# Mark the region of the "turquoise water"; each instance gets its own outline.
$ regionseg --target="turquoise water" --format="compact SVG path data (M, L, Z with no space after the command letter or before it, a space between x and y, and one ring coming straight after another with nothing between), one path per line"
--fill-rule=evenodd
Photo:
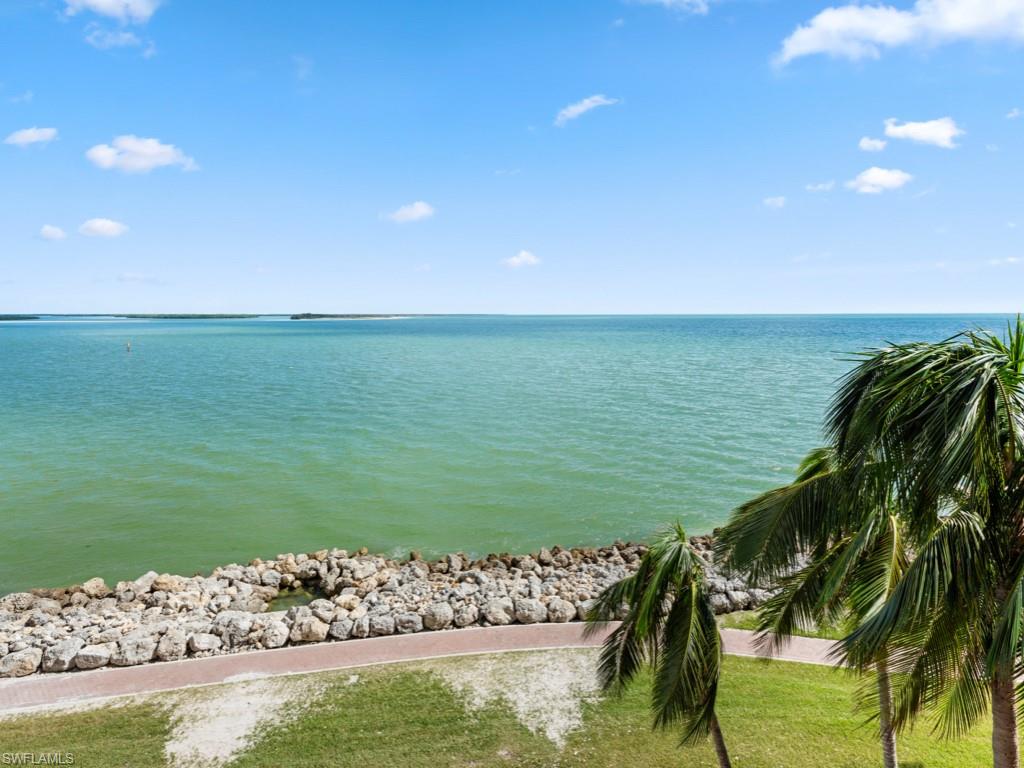
M284 319L185 321L70 319L0 323L0 593L103 576L109 580L132 578L149 568L187 574L229 562L338 545L399 554L414 548L428 554L460 550L475 554L646 537L663 522L679 517L692 533L711 531L743 499L788 479L803 453L817 443L822 415L846 353L887 340L936 339L972 325L1002 326L998 317L443 317L358 321L292 321Z

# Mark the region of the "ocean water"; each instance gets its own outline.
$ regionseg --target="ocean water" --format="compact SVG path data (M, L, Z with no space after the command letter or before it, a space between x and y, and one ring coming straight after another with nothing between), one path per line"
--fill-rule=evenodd
M745 498L788 480L803 454L819 443L821 421L836 379L849 367L849 353L889 340L938 339L970 326L1001 328L1006 318L994 316L450 317L353 321L292 321L281 318L197 321L51 318L0 325L0 592L77 582L98 574L113 582L151 569L189 574L223 563L336 546L402 554L416 548L428 556L459 549L472 554L641 539L676 518L692 533L710 532Z

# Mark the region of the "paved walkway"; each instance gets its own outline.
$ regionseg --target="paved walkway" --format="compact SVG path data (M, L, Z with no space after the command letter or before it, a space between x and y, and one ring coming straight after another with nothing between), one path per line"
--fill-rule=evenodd
M583 638L583 623L516 625L431 632L306 645L120 668L106 668L85 672L35 675L18 679L0 681L0 712L227 682L238 679L312 672L458 655L601 645L605 635ZM778 659L817 664L832 664L827 656L831 641L795 637ZM754 657L753 632L724 628L722 632L726 653Z

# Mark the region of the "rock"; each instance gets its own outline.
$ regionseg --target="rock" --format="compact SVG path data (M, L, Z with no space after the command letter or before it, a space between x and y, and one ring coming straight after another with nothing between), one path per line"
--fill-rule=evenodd
M7 655L0 659L0 677L22 677L32 674L39 668L43 653L39 648L31 647Z
M395 632L396 625L395 618L388 614L379 614L370 617L369 626L371 636L379 636L390 635Z
M48 598L40 598L36 600L32 610L51 616L56 616L60 614L62 609L61 603L56 600Z
M524 624L540 623L547 620L548 613L546 608L539 600L530 598L531 599L520 599L515 601L515 616L518 621Z
M569 552L563 551L553 556L553 565L559 568L567 568L571 566L573 561L572 556Z
M731 610L742 610L748 608L750 604L750 596L747 592L738 590L729 590L725 593L729 600Z
M357 561L357 565L352 570L352 579L358 582L368 579L372 576L376 575L378 570L376 565L371 561Z
M33 610L26 616L25 625L27 627L41 627L50 624L53 619L53 615L40 611L37 607L33 607ZM35 606L38 606L38 601Z
M86 670L98 668L106 666L110 662L112 654L111 644L100 644L96 645L88 645L82 648L76 656L75 665L78 669Z
M283 646L287 642L289 635L289 628L282 621L274 621L268 625L261 635L261 644L266 648L277 648Z
M713 594L724 594L728 588L726 579L723 577L709 574L706 580L709 592Z
M326 623L330 623L333 619L335 608L335 604L328 600L324 599L312 600L308 606L315 617Z
M567 601L560 598L556 598L547 603L547 617L549 621L557 623L567 622L573 620L576 616L577 610L575 605Z
M117 650L110 656L110 663L115 666L131 666L145 663L152 660L156 652L157 642L153 636L144 632L128 634L117 643Z
M495 598L489 600L485 603L482 611L485 619L491 624L499 626L510 624L514 619L514 609L512 601L507 598Z
M364 548L350 555L345 550L324 550L308 555L281 555L272 561L252 560L247 566L231 564L215 569L210 576L185 577L151 571L134 581L119 582L113 592L100 579L57 590L37 590L0 597L0 658L39 648L43 669L95 668L109 663L127 665L250 648L278 648L289 644L368 637L484 624L498 626L511 623L564 622L584 617L593 600L610 585L635 572L646 547L619 542L606 548L541 549L534 555L491 554L474 561L459 552L430 563L414 557L403 563L368 554ZM713 540L695 539L691 542L706 563L709 588L716 612L760 606L773 593L747 587L745 581L716 572L712 555ZM333 597L272 614L265 613L269 602L292 583ZM5 663L17 666L19 657Z
M160 591L170 593L175 593L183 591L188 586L188 580L180 576L165 574L161 574L154 579L151 585L151 590L155 592Z
M285 622L291 625L300 620L312 617L312 610L306 605L300 606L293 606L286 611L285 618Z
M195 633L190 636L188 640L188 647L194 653L206 652L219 650L223 644L222 639L216 635L204 633Z
M97 577L88 580L82 586L82 592L89 597L95 599L106 597L111 591L102 578Z
M355 610L359 606L362 601L360 597L354 594L341 594L334 598L334 604L339 607L351 611Z
M331 622L328 633L330 637L339 640L346 640L351 636L354 623L351 619L345 619Z
M81 638L73 637L59 642L47 648L42 657L42 671L47 672L63 672L74 668L76 656L85 643Z
M230 647L236 647L243 644L252 628L253 624L253 617L250 613L239 611L223 611L215 617L211 633L219 635L224 643Z
M438 630L445 629L453 623L454 619L454 612L450 604L446 602L437 602L429 605L423 612L423 623L427 629L434 630Z
M477 622L479 617L479 610L474 603L468 603L455 610L453 622L457 627L463 627L468 626Z
M329 628L328 624L313 616L297 619L291 630L290 636L291 642L319 642L326 639Z
M769 600L772 596L771 592L761 589L754 588L747 590L750 597L750 607L753 608L759 607Z
M720 593L713 593L709 595L709 602L715 614L721 614L729 612L731 607L730 601L726 594Z
M399 613L395 618L395 627L398 633L403 634L413 633L422 631L423 627L423 619L419 614L412 612Z
M581 621L586 621L591 610L597 601L593 599L581 600L577 606L577 619Z
M170 629L163 635L158 643L156 651L156 658L161 661L172 661L182 659L186 654L188 639L186 633L179 629Z
M158 575L155 571L150 571L137 579L133 582L131 588L137 596L149 591Z
M363 616L355 620L354 620L350 635L355 638L365 638L370 636L370 620L368 616Z
M35 604L36 596L26 592L11 593L0 599L0 610L16 613L27 611Z

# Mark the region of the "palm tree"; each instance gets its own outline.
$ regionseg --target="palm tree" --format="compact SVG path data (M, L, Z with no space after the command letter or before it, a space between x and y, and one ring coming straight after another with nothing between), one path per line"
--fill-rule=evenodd
M720 768L732 768L715 710L722 656L721 638L706 586L702 559L692 548L682 527L677 524L657 536L642 558L637 571L604 591L588 615L587 633L598 631L604 623L622 617L622 622L605 641L598 666L602 687L608 692L621 693L646 663L653 667L652 705L656 727L668 727L676 723L684 724L683 743L691 743L711 735Z
M894 682L894 719L899 726L926 710L938 711L938 728L950 737L964 732L991 706L993 721L992 745L995 768L1019 767L1015 676L1024 670L1024 462L1024 327L1019 317L1003 339L982 331L966 332L937 343L898 344L865 353L858 365L843 379L831 407L826 433L835 444L838 465L858 478L847 486L866 506L881 504L885 496L896 495L916 556L886 601L842 642L845 660L859 667L887 648ZM881 466L882 483L869 467Z
M752 499L735 510L728 524L720 531L716 545L717 556L731 570L747 573L752 584L780 590L759 609L758 645L773 654L800 629L834 625L841 621L855 627L889 597L907 567L908 557L899 519L890 504L877 506L849 505L845 485L852 477L837 465L833 448L818 448L805 457L793 482ZM884 647L874 660L878 714L883 761L886 768L898 766L887 660Z

